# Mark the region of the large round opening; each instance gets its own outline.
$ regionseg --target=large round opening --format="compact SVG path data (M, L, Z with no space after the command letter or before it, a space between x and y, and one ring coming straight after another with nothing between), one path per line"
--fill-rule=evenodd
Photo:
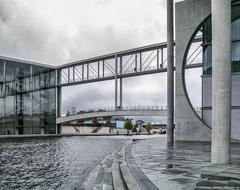
M185 53L184 59L183 70L183 79L185 87L185 94L194 112L207 126L211 128L212 110L212 33L211 14L201 23L192 36ZM240 140L240 74L240 2L233 4L232 9L232 62L230 63L232 68L232 123L231 128L232 138Z

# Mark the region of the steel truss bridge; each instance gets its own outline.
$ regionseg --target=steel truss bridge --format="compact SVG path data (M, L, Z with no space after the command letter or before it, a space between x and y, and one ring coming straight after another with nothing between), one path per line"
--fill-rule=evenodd
M72 86L75 85L110 80L115 80L115 111L124 111L122 105L122 79L130 77L167 72L167 43L160 43L137 48L127 50L109 54L92 58L74 62L62 65L56 68L57 73L58 105L58 117L62 117L61 116L61 91L62 87ZM201 57L202 51L201 45L202 43L202 38L201 36L194 39L194 44L191 48L190 54L187 59L186 69L191 69L195 68L202 67L202 60L199 61L198 57ZM59 118L57 122L60 122L61 119Z

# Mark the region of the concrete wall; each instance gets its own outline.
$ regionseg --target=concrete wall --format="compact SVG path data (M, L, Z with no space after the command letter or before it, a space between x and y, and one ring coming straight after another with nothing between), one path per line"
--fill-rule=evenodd
M176 126L175 135L175 141L210 141L211 137L211 131L196 115L192 109L187 99L184 89L182 67L183 69L183 61L185 52L188 44L194 32L201 22L210 14L211 10L211 0L187 0L182 2L176 3L175 20L176 25L175 29L176 41L176 74L175 79L176 83L175 102L175 122Z

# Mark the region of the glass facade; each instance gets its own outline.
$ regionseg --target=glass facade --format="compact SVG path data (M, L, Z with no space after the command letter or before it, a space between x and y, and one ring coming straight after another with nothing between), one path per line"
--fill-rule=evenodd
M240 140L240 116L239 118L240 110L240 98L239 100L240 92L240 5L239 3L232 6L232 59L231 63L232 73L232 108L231 115L232 119L231 128L231 137L235 139ZM200 31L203 31L203 42L202 46L203 48L203 67L202 88L202 118L205 123L211 128L212 122L212 64L212 34L211 21L211 17L208 17L203 24Z
M55 69L40 65L32 64L5 59L1 59L0 62L0 135L29 134L56 134L56 100L55 79L56 81L55 73Z
M239 5L234 5L232 8L232 71L233 73L240 72L240 5L238 4ZM204 63L203 70L203 75L211 75L212 73L212 49L211 45L212 39L211 17L208 17L205 22L204 22L202 27L203 35L203 65Z

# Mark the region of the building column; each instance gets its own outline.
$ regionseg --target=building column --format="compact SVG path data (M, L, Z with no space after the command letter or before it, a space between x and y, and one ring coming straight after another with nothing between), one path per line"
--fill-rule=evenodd
M231 0L212 0L212 66L212 102L213 100L212 109L212 144L211 159L212 163L219 164L230 164L230 151L231 129L231 76Z
M57 70L56 71L56 80L57 78L56 83L56 112L57 110L56 115L57 117L61 117L62 113L61 114L62 104L62 87L57 86L60 84L61 84L61 71ZM62 126L61 124L57 124L56 132L57 134L61 134L62 132Z
M167 65L167 105L168 109L167 114L167 141L168 145L173 145L174 141L174 35L173 30L174 32L173 19L173 0L167 0Z

